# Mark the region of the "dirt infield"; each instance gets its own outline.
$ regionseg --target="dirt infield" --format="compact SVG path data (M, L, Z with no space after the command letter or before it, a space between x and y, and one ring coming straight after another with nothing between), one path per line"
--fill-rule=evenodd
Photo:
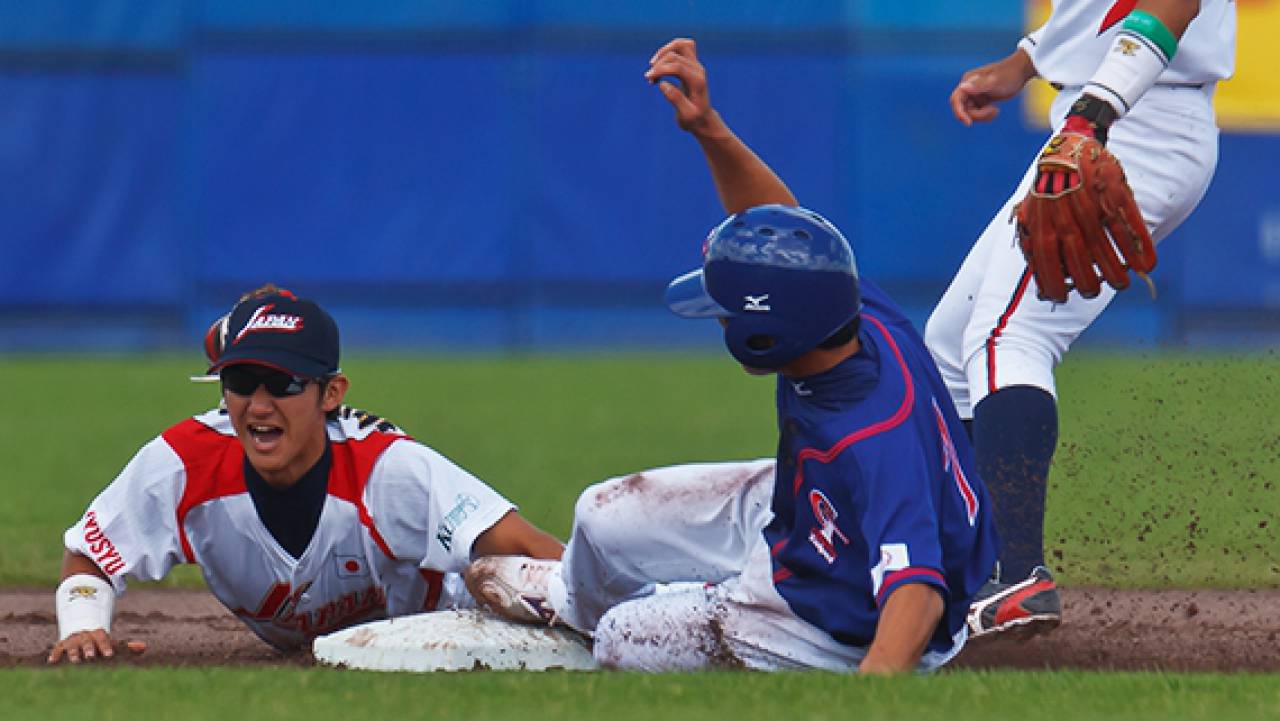
M1026 641L1007 639L971 644L954 665L972 668L1243 671L1280 671L1280 653L1276 653L1280 622L1280 590L1252 591L1120 591L1109 589L1064 589L1066 612L1063 625L1051 634ZM134 590L119 600L115 630L122 647L114 663L148 666L253 666L310 665L309 655L282 656L258 640L205 591ZM42 666L56 631L51 590L0 590L0 667ZM138 656L123 650L123 641L145 640L149 650Z

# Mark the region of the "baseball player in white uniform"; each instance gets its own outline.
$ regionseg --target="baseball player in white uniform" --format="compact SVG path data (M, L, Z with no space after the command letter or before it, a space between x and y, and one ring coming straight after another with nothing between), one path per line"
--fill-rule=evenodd
M244 299L212 328L206 347L223 387L223 406L178 423L144 446L66 534L62 581L55 594L60 635L47 660L77 662L115 655L110 632L115 597L125 590L126 579L159 580L178 563L199 564L211 592L263 640L282 651L303 647L318 635L365 621L472 603L458 574L476 554L517 553L559 559L561 544L520 517L511 503L474 476L379 417L341 405L349 384L339 369L338 326L317 304L271 286Z
M969 628L974 637L1019 627L1031 631L1047 630L1060 623L1060 599L1042 552L1046 480L1058 430L1053 370L1068 348L1110 302L1116 290L1104 284L1094 298L1083 295L1085 284L1059 298L1037 285L1038 272L1020 250L1020 242L1045 240L1017 236L1014 207L1034 189L1046 198L1074 180L1033 163L975 244L927 323L926 340L962 417L968 421L977 452L978 469L990 488L1003 547L997 575L974 603ZM1048 116L1055 135L1042 160L1072 133L1103 144L1120 161L1151 238L1159 243L1191 213L1206 191L1216 166L1218 135L1212 103L1216 83L1234 72L1235 3L1223 0L1057 0L1047 24L1025 37L1009 57L965 73L950 97L952 110L961 123L987 122L999 113L998 103L1016 96L1031 77L1040 76L1061 88ZM1049 238L1050 245L1071 240Z

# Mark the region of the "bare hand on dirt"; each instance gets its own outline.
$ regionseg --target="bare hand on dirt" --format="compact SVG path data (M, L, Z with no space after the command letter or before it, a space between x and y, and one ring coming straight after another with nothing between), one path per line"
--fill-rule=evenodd
M125 642L115 642L105 630L98 629L74 634L56 643L48 656L47 663L53 665L60 663L64 658L73 665L100 659L110 660L116 656L115 646L119 646L137 656L147 651L146 641L132 640Z

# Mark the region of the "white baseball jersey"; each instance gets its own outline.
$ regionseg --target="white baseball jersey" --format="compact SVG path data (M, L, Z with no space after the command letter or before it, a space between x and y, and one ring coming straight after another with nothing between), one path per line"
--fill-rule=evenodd
M109 577L118 594L124 590L126 577L158 581L177 563L198 563L211 592L265 641L281 649L300 647L320 634L360 622L430 610L465 593L457 573L466 567L474 539L515 507L506 499L452 462L376 417L344 409L341 420L327 424L332 458L326 497L312 541L297 559L284 550L263 523L246 488L243 451L225 411L214 410L179 423L143 447L65 535L65 547L93 559Z
M1052 13L1046 24L1024 38L1018 45L1029 55L1041 77L1051 82L1066 85L1082 85L1090 79L1102 61L1125 17L1136 6L1136 0L1054 0ZM1178 84L1210 83L1230 77L1234 70L1235 57L1236 11L1234 0L1203 0L1199 11L1180 40L1172 62L1157 79L1157 83Z
M1102 313L1116 293L1106 284L1096 298L1086 299L1073 292L1062 305L1038 300L1034 280L1016 241L1012 210L1026 195L1037 173L1033 160L1016 189L982 232L928 321L924 338L962 418L973 418L973 409L989 394L1006 387L1028 384L1056 395L1053 371L1071 344ZM1205 0L1181 41L1172 64L1124 117L1111 126L1106 147L1119 159L1154 242L1159 243L1192 213L1206 192L1217 164L1218 134L1212 101L1217 80L1232 73L1235 50L1235 4L1230 0ZM1065 85L1046 116L1055 132L1111 44L1115 29L1135 5L1134 0L1059 0L1048 23L1022 42L1043 78Z

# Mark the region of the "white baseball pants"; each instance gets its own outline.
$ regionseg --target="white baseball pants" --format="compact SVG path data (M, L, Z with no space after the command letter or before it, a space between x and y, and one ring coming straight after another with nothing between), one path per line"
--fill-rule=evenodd
M571 626L593 632L596 659L605 667L652 671L737 667L759 670L804 669L855 671L868 649L844 645L794 614L773 586L770 554L762 532L772 517L770 506L774 482L774 458L753 461L673 466L611 479L587 488L576 505L574 528L563 558L560 576L551 578L550 603ZM950 660L963 644L962 636L950 654L928 654L918 668L927 672Z
M1089 326L1114 297L1115 291L1105 284L1096 299L1086 299L1073 292L1064 305L1040 300L1014 235L1013 208L1026 194L1035 175L1034 161L1019 185L976 242L926 324L925 339L962 418L970 419L978 402L997 389L1015 385L1032 385L1057 396L1052 372L1072 342ZM1112 126L1107 147L1120 161L1154 241L1160 242L1192 212L1206 191L1217 163L1218 134L1212 106L1213 85L1200 88L1158 85L1146 93L1129 114ZM1055 128L1059 127L1070 105L1079 95L1080 87L1066 87L1058 95L1049 114ZM1140 282L1133 292L1146 293Z

